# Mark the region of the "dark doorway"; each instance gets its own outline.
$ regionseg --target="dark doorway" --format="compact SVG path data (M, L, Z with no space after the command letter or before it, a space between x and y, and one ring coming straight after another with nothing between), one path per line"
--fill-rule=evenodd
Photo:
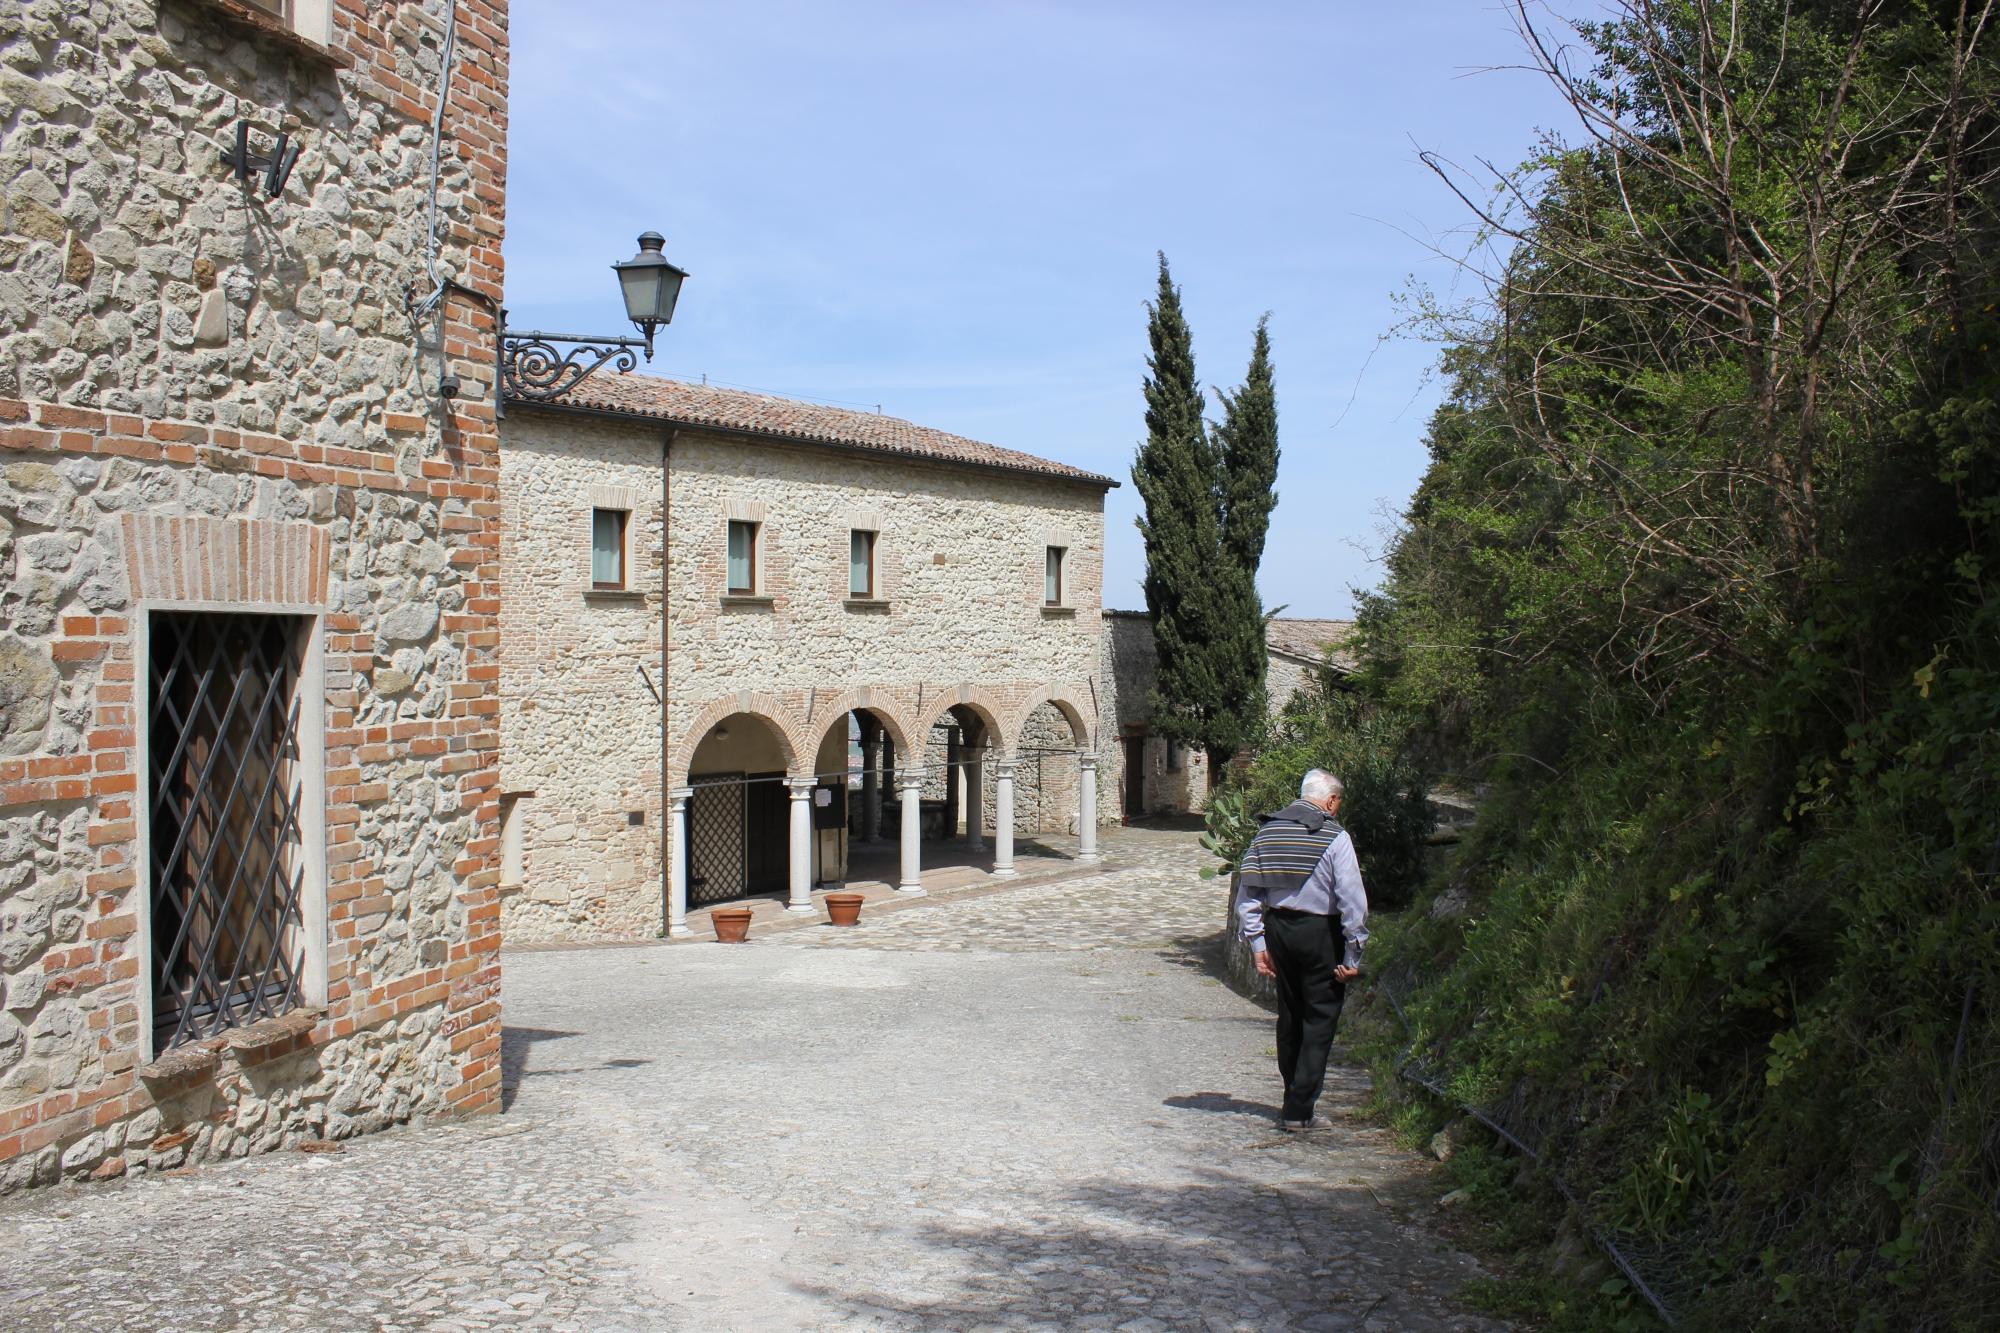
M691 778L689 904L698 907L755 894L786 892L788 885L789 847L789 794L781 773L731 774L702 774Z
M1124 791L1123 818L1128 823L1145 815L1145 785L1144 762L1146 740L1144 736L1125 737Z
M752 894L786 891L789 859L789 793L781 773L748 774L745 789L746 822L745 839L745 892Z

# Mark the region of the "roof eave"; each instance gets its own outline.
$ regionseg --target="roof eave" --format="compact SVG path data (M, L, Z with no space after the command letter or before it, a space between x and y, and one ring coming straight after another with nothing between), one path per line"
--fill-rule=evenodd
M506 402L508 410L528 409L645 424L672 429L683 429L781 444L826 449L862 457L891 457L902 461L1026 477L1093 488L1105 493L1122 485L1112 478L1082 472L1060 473L1004 463L947 457L886 446L861 444L816 436L791 434L612 407L511 399Z

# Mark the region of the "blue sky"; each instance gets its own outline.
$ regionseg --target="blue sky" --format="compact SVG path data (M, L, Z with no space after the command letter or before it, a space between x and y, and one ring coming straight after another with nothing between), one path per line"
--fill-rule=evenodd
M1429 245L1458 246L1467 217L1416 154L1514 164L1560 112L1545 82L1519 69L1520 47L1506 13L1490 0L1221 5L1217 3L686 3L534 0L514 6L507 291L513 325L589 333L626 328L608 263L630 256L639 230L663 231L668 256L693 273L650 371L871 408L1101 472L1126 483L1107 498L1106 606L1141 608L1143 563L1129 463L1141 436L1146 302L1163 249L1182 288L1205 387L1239 381L1258 315L1271 311L1281 424L1280 496L1260 582L1265 603L1296 615L1346 615L1354 586L1373 587L1388 513L1401 509L1421 473L1434 349L1410 338L1381 342L1400 317L1392 298L1415 278L1442 289L1465 286Z

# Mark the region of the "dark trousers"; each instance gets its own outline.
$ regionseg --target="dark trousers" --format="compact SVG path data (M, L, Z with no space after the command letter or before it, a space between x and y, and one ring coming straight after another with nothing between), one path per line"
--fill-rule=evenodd
M1279 1008L1275 1034L1279 1065L1285 1088L1282 1117L1289 1120L1309 1119L1323 1088L1326 1066L1344 1000L1344 985L1334 978L1334 968L1343 955L1335 918L1282 909L1268 909L1264 915L1266 944L1277 972L1276 985Z

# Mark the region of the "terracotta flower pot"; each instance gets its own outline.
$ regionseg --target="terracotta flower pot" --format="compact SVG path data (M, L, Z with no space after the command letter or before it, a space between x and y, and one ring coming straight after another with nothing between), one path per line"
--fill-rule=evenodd
M831 924L835 926L853 926L857 924L864 898L861 893L841 892L826 895L825 902Z
M718 908L711 911L711 922L718 943L739 943L746 942L752 916L752 908Z

